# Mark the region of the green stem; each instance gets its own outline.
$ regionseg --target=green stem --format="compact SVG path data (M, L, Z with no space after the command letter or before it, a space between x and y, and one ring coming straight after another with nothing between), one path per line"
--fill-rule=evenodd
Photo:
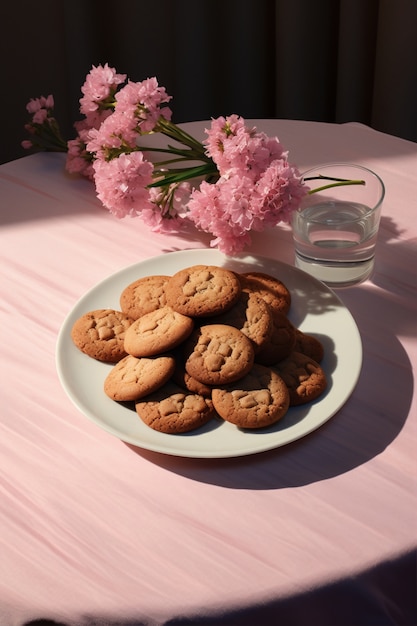
M155 129L156 130L167 136L196 150L200 155L205 155L205 150L203 144L190 135L185 131L181 129L175 124L166 119L161 116Z
M321 175L316 175L318 176L313 176L304 178L304 181L317 180L328 180L333 182L322 186L315 189L309 190L308 194L310 195L314 193L320 192L330 188L342 186L355 185L364 185L366 184L364 180L348 179L341 178Z
M59 151L66 152L68 149L67 142L62 137L55 121L51 119L46 123L43 124L33 123L31 125L35 132L30 138L34 146L38 146L46 151Z
M195 161L197 160L202 161L208 163L212 163L212 159L206 155L189 148L185 149L176 148L170 145L165 148L159 148L147 146L137 145L141 152L159 152L169 154L174 154L183 157L183 160Z
M213 175L214 173L213 167L208 164L199 166L174 170L170 170L160 179L147 186L149 187L160 187L204 176Z

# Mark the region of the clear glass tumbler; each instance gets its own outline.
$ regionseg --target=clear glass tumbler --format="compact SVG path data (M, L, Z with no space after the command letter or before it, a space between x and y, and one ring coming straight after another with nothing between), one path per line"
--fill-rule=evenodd
M293 215L292 225L295 248L295 265L330 286L335 288L351 286L364 281L371 275L374 265L375 250L385 189L384 184L379 176L369 169L362 166L348 163L332 163L313 168L303 174L303 179L311 190L321 189L306 196L300 207ZM345 184L337 179L352 180L354 184ZM338 182L338 186L328 186Z

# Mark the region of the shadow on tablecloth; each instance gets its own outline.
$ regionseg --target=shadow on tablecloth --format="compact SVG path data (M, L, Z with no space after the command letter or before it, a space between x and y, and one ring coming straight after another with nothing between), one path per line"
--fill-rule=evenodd
M79 621L58 622L48 619L36 619L25 623L21 626L279 626L415 626L417 622L416 597L416 551L412 551L382 563L368 570L291 597L274 599L266 598L255 606L241 606L235 610L221 611L207 615L203 606L197 615L176 616L164 621L134 618L120 620L99 616L84 617Z
M233 489L275 489L301 486L328 479L350 471L382 453L399 435L408 417L412 399L414 382L412 369L408 356L396 336L384 337L385 358L378 358L377 352L380 344L379 329L376 324L363 338L364 358L361 376L351 397L337 414L317 430L297 441L271 451L238 458L214 459L198 459L177 457L144 450L129 444L125 444L131 451L168 470L193 480L222 486Z

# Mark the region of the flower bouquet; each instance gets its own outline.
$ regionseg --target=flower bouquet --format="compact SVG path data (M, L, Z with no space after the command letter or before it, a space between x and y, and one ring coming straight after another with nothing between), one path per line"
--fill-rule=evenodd
M66 170L82 175L94 181L98 198L107 209L118 218L138 216L155 231L179 230L186 224L192 223L197 228L212 235L211 245L229 255L238 253L251 243L251 232L290 222L292 214L300 205L302 198L310 192L297 168L288 162L288 153L276 137L270 137L254 128L249 128L242 117L235 115L213 119L206 131L206 139L201 143L171 121L172 112L168 105L171 98L155 77L139 82L133 82L106 64L92 67L81 90L80 111L84 118L74 124L77 137L68 141L64 140L54 115L54 101L52 95L31 100L26 107L33 119L25 126L31 138L21 143L25 148L66 152ZM165 147L155 147L151 136L159 132L169 141Z

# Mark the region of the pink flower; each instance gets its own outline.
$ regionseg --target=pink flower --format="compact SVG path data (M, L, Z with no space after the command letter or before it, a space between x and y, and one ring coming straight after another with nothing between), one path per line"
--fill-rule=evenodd
M125 112L129 116L135 116L137 122L140 126L140 132L145 133L153 130L161 116L168 120L171 120L172 112L168 107L162 107L162 105L168 102L172 98L166 92L165 88L159 86L156 78L150 78L140 82L130 82L116 94L116 110Z
M48 118L48 110L44 108L41 108L33 114L32 123L42 125Z
M152 181L153 165L144 159L141 151L136 151L129 154L122 154L117 158L107 161L99 159L95 160L93 165L94 169L97 195L100 200L116 217L121 218L127 215L138 215L143 211L152 207L147 187Z
M210 128L206 130L207 138L204 143L207 149L207 153L217 164L220 174L226 173L230 165L229 155L224 156L225 149L225 143L231 138L232 143L234 138L243 133L247 134L243 118L233 115L226 118L222 117L212 120Z
M28 113L32 114L32 123L42 125L47 119L50 115L54 107L54 100L52 95L50 95L46 98L42 96L40 98L32 99L29 102L26 107Z
M36 113L42 109L50 109L50 110L54 108L54 99L52 95L49 95L46 99L43 95L39 98L33 99L30 100L26 107L28 113L32 114Z
M227 254L236 254L251 242L250 231L261 231L268 226L275 226L281 222L288 222L292 211L297 207L300 200L306 192L297 170L287 164L285 160L275 160L255 179L252 171L243 169L232 175L221 177L216 184L201 183L200 188L193 191L189 204L189 218L198 228L215 236L211 244Z
M153 231L164 233L179 230L184 222L188 220L188 203L191 192L191 185L187 182L183 182L161 187L151 187L149 191L150 195L150 199L153 205L152 210L142 211L141 216L144 221L151 227Z
M203 181L198 189L194 190L188 205L189 211L189 219L200 229L215 236L211 243L227 254L234 254L241 251L250 241L249 233L253 224L253 217L250 206L251 189L253 189L250 179L242 177L235 177L231 179L220 179L215 185Z
M133 150L136 146L137 133L136 126L136 121L133 115L128 115L128 112L116 110L114 113L105 119L98 129L96 128L91 129L88 135L87 150L95 155L96 158L108 159L113 157L124 151L129 152Z
M66 168L69 173L78 174L82 175L89 179L94 180L94 169L90 153L86 149L86 142L88 131L87 129L80 129L79 135L76 139L68 141L68 148L66 162Z
M99 158L107 159L112 158L122 152L129 152L136 148L137 137L140 133L152 131L161 116L168 120L172 112L166 108L161 108L161 105L170 99L164 88L159 88L156 79L149 79L140 83L130 82L117 93L114 112L103 120L100 126L91 130L87 144L87 150Z
M113 97L116 90L117 86L125 81L127 75L121 74L117 74L114 68L110 68L107 63L105 65L93 66L86 78L86 80L81 89L83 96L80 100L80 112L86 115L99 109L106 102L109 97Z
M158 205L150 203L150 205L145 207L141 212L141 218L146 225L154 232L162 232L164 228L164 219Z
M155 232L164 233L175 232L179 231L184 223L188 221L188 201L190 196L191 188L188 182L170 185L166 187L151 187L149 190L149 196L151 205L143 209L140 214L143 221Z
M244 171L254 179L274 160L281 158L286 158L287 154L277 138L270 138L264 133L259 132L254 128L248 128L242 118L233 115L226 118L221 117L212 121L211 128L206 130L207 136L205 143L208 153L214 160L221 176L228 175Z
M51 94L46 99L43 95L42 97L30 100L26 107L27 111L32 115L32 119L25 127L26 131L31 135L31 139L20 144L26 149L37 149L53 151L66 151L67 146L65 141L62 137L56 120L53 116L54 100Z
M290 223L292 212L298 207L302 199L308 192L307 187L303 184L301 175L297 169L284 160L276 160L263 172L258 181L256 187L257 195L262 205L262 223L266 226L276 226L279 222Z
M67 171L73 174L79 174L94 181L93 157L92 153L87 150L87 144L90 138L90 132L93 128L98 130L103 120L111 114L107 111L95 111L86 116L83 120L75 121L74 126L77 132L77 137L67 142L67 152L66 167Z
M93 111L87 114L84 119L81 120L74 123L74 127L75 127L77 131L80 124L84 128L94 128L98 129L108 116L109 117L114 111L110 109L102 110L97 109L96 111Z
M62 150L63 144L67 152L66 170L94 179L98 198L117 218L140 215L143 221L157 232L178 231L188 224L212 235L211 244L227 254L237 254L252 242L250 233L288 221L308 191L297 169L288 162L288 155L277 137L270 137L247 124L243 118L237 115L213 119L206 133L206 140L202 143L171 122L172 111L167 106L171 98L155 77L138 82L129 81L118 90L127 75L119 74L107 65L92 68L83 86L80 108L85 118L74 125L78 136L67 143L63 141L52 113L54 104L52 96L31 100L27 107L34 120L25 127L31 136L22 144L29 147ZM153 147L150 141L140 150L138 140L140 136L157 132L165 136L166 148ZM153 166L148 155L155 155Z
M182 219L185 218L188 213L188 209L187 207L191 192L191 185L187 182L183 182L161 187L154 187L150 188L150 199L159 207L162 217L171 219L178 217Z

